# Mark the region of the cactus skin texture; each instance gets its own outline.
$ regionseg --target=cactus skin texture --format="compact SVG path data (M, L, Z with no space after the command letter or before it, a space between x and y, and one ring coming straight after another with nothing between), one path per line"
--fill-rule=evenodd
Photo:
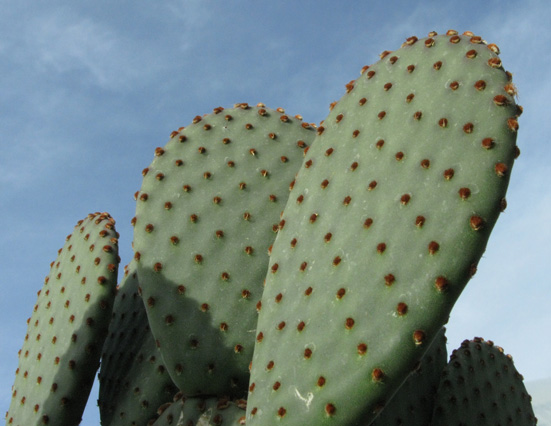
M501 425L532 426L537 423L531 405L531 398L528 394L524 385L522 375L516 370L511 356L505 354L502 348L480 338L475 338L471 340L465 340L458 349L454 350L446 367L443 372L435 404L434 413L431 426L478 425Z
M118 235L115 229L115 222L107 213L95 213L80 221L59 251L42 288L38 293L38 298L31 317L28 321L28 328L24 343L19 355L19 363L14 384L11 404L6 416L6 424L17 426L46 425L75 425L79 423L90 392L99 363L103 343L107 333L114 298L118 265Z
M225 398L184 398L180 392L174 398L174 402L161 406L159 410L160 416L152 426L185 426L189 425L198 426L216 426L220 425L235 426L245 425L245 416L246 400L238 400L232 401Z
M438 388L442 371L447 364L447 355L445 329L444 327L432 342L431 346L397 392L382 410L381 414L370 424L374 426L402 425L413 426L425 426L430 424L433 412L435 396Z
M134 246L138 267L138 275L151 328L173 381L186 396L211 395L241 397L246 395L249 376L248 368L252 355L257 317L257 303L260 299L269 258L268 251L278 230L280 217L289 193L289 187L302 162L303 150L315 136L315 130L299 118L286 116L283 110L273 110L261 105L252 108L245 103L229 109L217 108L212 114L195 118L192 124L175 132L165 147L157 149L154 161L144 172L143 186L137 195L137 207L134 222Z
M143 302L138 293L138 282L135 262L131 262L125 271L125 275L116 295L108 336L103 347L102 360L99 376L100 385L98 402L102 426L145 425L149 420L157 418L156 409L162 404L172 400L172 396L178 391L167 372L149 326Z
M517 117L522 110L515 105L510 73L505 72L494 47L481 42L481 38L452 32L423 39L410 38L398 51L382 53L380 62L364 69L359 79L347 85L347 91L318 129L318 135L308 151L282 217L282 224L272 250L257 328L257 338L252 365L246 424L253 426L279 422L286 425L363 424L373 418L420 359L448 317L453 305L475 270L498 215L505 205L504 197L516 152Z

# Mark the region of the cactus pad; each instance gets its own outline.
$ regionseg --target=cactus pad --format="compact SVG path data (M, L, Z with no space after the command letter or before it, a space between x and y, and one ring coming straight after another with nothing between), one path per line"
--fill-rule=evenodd
M216 108L212 114L195 118L192 124L175 132L165 147L156 149L154 162L144 171L143 185L138 193L134 235L135 258L138 262L138 275L151 328L171 377L186 396L201 395L225 395L241 397L246 394L257 319L257 303L260 299L268 261L268 251L279 228L280 215L285 205L293 179L302 162L303 150L315 135L314 129L299 118L287 116L284 111L240 104L230 109Z
M476 338L470 341L466 339L458 349L454 350L447 366L443 372L435 403L435 409L431 426L450 425L501 425L532 426L537 423L531 405L531 399L524 385L522 376L517 372L511 356L505 354L502 348L480 338Z
M517 118L521 110L515 103L511 75L503 69L496 47L469 33L443 35L430 34L426 39L409 38L398 51L382 53L380 62L363 69L359 78L346 85L347 91L320 126L300 170L281 221L280 230L273 247L259 317L251 375L247 422L251 426L279 422L286 425L323 424L356 425L370 421L398 388L447 320L452 306L475 271L497 217L505 205L505 194L516 151Z
M102 426L141 425L156 417L157 407L170 400L178 390L172 382L162 362L162 358L149 327L143 302L138 293L139 285L134 261L125 270L125 276L119 288L114 304L113 313L108 336L104 344L99 378L100 386L98 403L100 410Z
M38 293L37 302L28 324L27 334L19 356L19 363L14 384L11 404L6 416L6 425L23 426L53 424L58 425L75 425L79 423L90 392L99 363L103 343L107 333L115 293L118 265L118 246L114 220L106 213L96 213L79 222L54 261L43 287Z

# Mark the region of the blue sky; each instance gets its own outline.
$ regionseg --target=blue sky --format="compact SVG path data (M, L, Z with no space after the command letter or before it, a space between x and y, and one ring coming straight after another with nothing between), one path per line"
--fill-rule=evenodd
M362 66L376 61L383 50L396 50L409 35L425 36L430 31L469 30L500 47L504 67L513 73L524 115L520 119L518 143L522 153L512 173L506 212L500 217L478 271L453 310L448 329L450 348L457 347L463 339L481 336L494 341L514 357L518 370L530 381L551 377L551 337L551 298L547 268L551 259L550 145L546 139L551 132L548 101L551 96L550 32L551 8L546 0L465 2L426 1L416 7L409 1L285 1L270 2L197 0L72 2L54 0L47 2L4 2L0 21L0 219L2 226L0 253L0 324L0 410L3 414L9 406L17 356L38 291L64 239L78 220L95 211L108 211L117 219L123 265L131 260L133 194L141 185L141 170L151 162L154 149L167 143L170 132L218 106L229 107L237 102L264 103L271 108L282 107L291 115L301 114L307 122L318 123L327 116L329 103L342 97L347 82L357 77ZM84 426L100 424L93 393L83 421Z

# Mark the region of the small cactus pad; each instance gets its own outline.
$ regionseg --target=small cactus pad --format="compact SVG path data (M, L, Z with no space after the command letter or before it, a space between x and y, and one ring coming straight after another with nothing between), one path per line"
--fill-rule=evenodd
M245 418L246 400L240 400L232 401L222 398L186 398L179 394L171 404L166 404L159 408L159 417L153 426L217 426L221 425L228 426L239 426L245 424Z
M428 350L410 375L375 420L370 426L392 426L396 425L423 426L430 424L434 404L434 400L439 384L442 371L447 363L447 355L445 329L444 327L434 340Z
M505 194L516 153L517 118L522 110L515 103L511 74L503 70L496 47L469 33L460 35L452 31L440 36L433 33L426 39L409 38L398 51L383 53L379 62L363 69L359 78L346 85L347 92L332 108L307 153L282 216L280 230L273 246L258 322L248 401L247 423L251 426L279 422L286 425L363 424L393 395L447 320L455 301L474 272L500 211L505 207Z
M28 321L27 334L19 355L19 363L13 388L11 404L6 416L6 424L17 426L46 425L76 425L80 422L99 363L102 348L107 332L112 309L118 270L118 235L115 230L115 221L106 213L94 213L78 223L72 234L67 237L64 247L59 250L57 259L51 264L50 272L38 296L32 315Z
M166 146L155 151L155 160L144 171L143 185L137 195L137 211L133 221L135 258L138 262L138 275L151 328L171 377L186 396L223 395L242 397L246 394L249 376L248 366L252 357L257 317L257 304L260 300L269 259L268 252L279 228L280 218L294 178L302 162L304 149L315 136L315 130L299 118L287 116L284 111L240 104L230 109L216 108L212 114L195 118L190 126L175 131Z
M125 277L119 288L114 304L113 313L108 336L104 344L99 378L100 386L98 403L100 410L102 426L144 425L151 419L156 418L157 407L168 401L172 401L172 397L178 390L172 382L162 362L162 358L149 327L143 302L138 293L139 286L133 261L125 271Z
M491 425L533 426L537 423L531 404L531 399L524 385L522 375L516 370L511 356L504 353L503 349L481 338L476 338L470 341L466 339L458 349L454 350L447 366L443 372L435 403L434 415L430 426Z

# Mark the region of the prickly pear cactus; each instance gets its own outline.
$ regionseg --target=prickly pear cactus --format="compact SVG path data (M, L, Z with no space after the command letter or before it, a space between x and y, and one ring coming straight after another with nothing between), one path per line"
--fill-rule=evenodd
M102 426L145 425L150 420L156 418L157 407L166 402L172 400L172 396L178 391L167 372L149 326L143 302L138 293L139 284L134 261L125 269L125 275L116 296L108 336L104 344L99 379L100 385L98 402Z
M466 339L458 349L454 350L446 367L443 372L435 403L434 415L431 424L432 426L475 425L499 425L534 426L537 422L531 406L531 399L523 383L523 378L516 369L511 356L505 354L502 348L480 338L476 338L470 341Z
M29 320L27 334L19 356L19 363L13 388L11 404L6 416L6 425L23 426L52 424L57 425L76 425L80 422L99 363L102 347L107 331L112 309L118 270L118 236L115 230L115 221L106 213L96 213L79 222L54 261L43 287L38 293L37 303Z
M445 35L431 34L425 39L409 38L398 51L382 53L380 62L364 69L358 79L347 84L347 93L333 107L306 156L280 223L280 230L273 247L258 322L248 401L247 424L251 426L278 423L283 425L324 424L352 425L369 423L423 355L447 318L455 301L474 272L498 216L505 205L504 197L517 149L515 144L520 110L514 103L515 89L497 54L497 47L485 44L479 36L450 32Z
M195 118L190 126L175 131L165 148L157 148L155 160L144 172L143 186L137 194L134 243L139 279L151 328L173 381L187 395L226 395L240 397L246 395L257 319L257 304L260 300L268 261L268 251L279 228L280 215L285 205L293 179L302 162L303 151L315 134L314 129L299 118L287 116L283 110L273 110L261 105L256 107L240 104L230 109L216 108L212 114Z
M447 354L445 330L444 327L434 340L428 350L397 392L382 410L378 417L370 425L375 426L403 425L412 426L424 426L429 425L432 418L435 397L440 381L441 374L447 363Z
M237 426L245 424L245 417L246 401L242 400L231 401L225 398L184 398L181 393L174 398L174 402L161 406L159 410L160 416L152 426L219 426L217 425Z

